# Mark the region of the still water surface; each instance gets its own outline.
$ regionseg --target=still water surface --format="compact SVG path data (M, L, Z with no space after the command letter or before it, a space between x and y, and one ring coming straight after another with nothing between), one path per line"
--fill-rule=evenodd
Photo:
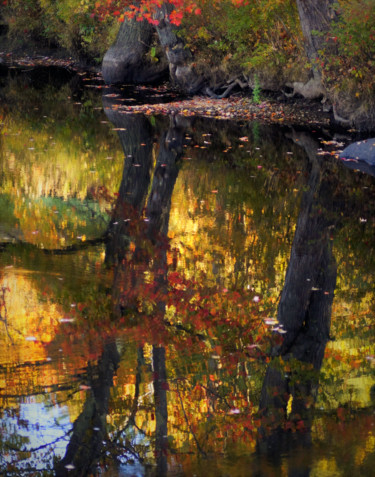
M340 140L325 131L302 131L253 123L178 116L165 117L127 113L127 104L160 101L158 91L137 89L115 92L106 90L96 78L59 71L3 70L0 80L0 343L0 475L217 476L371 476L375 463L375 346L374 342L375 178L346 168L329 151L341 147Z

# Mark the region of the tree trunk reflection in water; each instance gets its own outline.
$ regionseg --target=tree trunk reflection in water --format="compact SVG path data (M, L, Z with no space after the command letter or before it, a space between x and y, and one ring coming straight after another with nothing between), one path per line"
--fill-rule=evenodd
M82 412L74 423L71 437L64 457L58 464L55 469L55 475L58 477L68 475L72 475L72 468L75 475L83 476L87 475L90 471L92 464L101 452L103 447L103 441L106 437L106 419L110 396L110 390L113 384L113 377L120 361L120 357L115 343L111 342L106 344L103 352L96 366L88 365L87 376L87 383L90 387Z
M112 291L114 319L121 316L131 304L124 301L124 292L128 286L135 288L140 280L144 280L144 274L137 274L137 266L154 272L156 285L159 289L167 285L166 241L172 193L178 173L178 160L182 153L183 129L177 126L175 119L171 118L170 128L161 135L159 152L150 189L153 131L147 119L142 116L133 116L119 115L109 109L108 118L120 129L119 135L125 154L124 171L112 219L108 229L106 248L106 263L114 266L114 282ZM64 457L56 467L56 476L75 475L86 475L103 452L103 443L108 438L106 430L106 416L108 412L108 403L114 374L120 360L119 352L115 343L111 342L105 345L103 353L96 366L88 366L88 383L92 389L88 393L82 412L73 425L73 431ZM168 420L167 403L167 380L165 348L154 342L153 349L154 394L156 419L155 450L158 477L167 474L167 424ZM134 425L138 405L139 387L141 376L138 368L134 400L126 428L130 425ZM129 264L126 256L131 240L135 243L135 264ZM164 317L165 303L159 302L158 310ZM152 248L143 249L145 240L152 244ZM143 356L142 349L137 353ZM142 214L145 209L145 218Z
M329 215L332 199L329 181L324 176L324 165L317 154L318 145L312 138L302 133L294 133L294 138L306 150L311 168L309 178L308 189L303 196L289 263L277 315L283 339L282 343L274 346L272 354L272 360L267 370L262 389L260 404L262 424L259 434L258 447L259 454L266 454L275 464L280 463L282 454L287 453L293 458L293 452L299 449L308 448L311 443L311 432L312 410L317 394L319 374L330 329L331 309L336 281L336 265L332 252L331 230L336 225ZM309 475L310 467L308 452L304 451L302 461L290 471L289 475L296 476Z

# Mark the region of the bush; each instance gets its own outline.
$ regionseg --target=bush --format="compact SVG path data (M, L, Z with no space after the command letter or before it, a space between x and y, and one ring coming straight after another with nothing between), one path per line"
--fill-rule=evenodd
M294 0L279 1L265 0L260 0L256 2L246 2L236 8L231 0L218 1L214 0L201 0L198 4L202 15L186 15L183 21L183 27L182 34L199 62L207 69L207 63L214 67L220 65L222 69L229 72L238 72L240 69L253 76L256 72L260 78L271 75L280 81L284 78L299 78L303 64L304 53L297 9Z
M102 57L114 40L119 28L119 23L115 18L109 17L100 22L95 14L93 2L89 0L83 0L79 2L72 0L55 1L51 0L23 0L19 1L9 1L4 12L4 16L9 25L9 36L16 39L21 37L26 44L27 37L41 41L51 45L56 44L67 49L80 57L84 57L101 61Z
M375 98L375 80L374 76L375 64L375 2L371 0L341 0L335 4L337 17L332 26L327 43L327 48L321 52L324 77L327 87L334 92L339 93L344 90L350 94L360 99ZM334 50L332 44L336 45Z

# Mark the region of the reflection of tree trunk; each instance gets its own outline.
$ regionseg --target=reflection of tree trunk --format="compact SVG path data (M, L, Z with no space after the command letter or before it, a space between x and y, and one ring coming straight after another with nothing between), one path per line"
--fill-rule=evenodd
M84 476L88 475L93 464L100 454L103 447L103 442L106 437L106 419L110 394L110 390L113 384L113 377L119 363L119 355L117 349L116 344L113 342L106 345L102 355L98 362L97 366L89 368L89 378L88 383L91 387L86 399L83 410L73 426L73 432L64 457L58 464L55 469L55 474L57 477L70 475L79 476Z
M157 470L156 475L161 477L167 475L167 457L168 441L167 437L168 431L167 427L168 421L167 396L167 381L166 368L165 347L153 346L153 363L154 379L153 383L154 387L155 413L156 424L155 437L155 451L157 463Z
M146 126L145 120L142 116L131 117L126 126L121 119L121 125L116 121L117 127L126 127L126 131L121 131L120 135L126 158L123 176L118 199L110 228L111 233L106 252L115 265L114 284L112 294L117 316L133 305L127 302L127 290L141 290L145 280L144 271L148 270L154 273L155 287L159 292L167 287L166 239L172 195L178 172L178 160L182 153L183 128L178 127L177 118L171 118L171 124L167 131L161 135L158 158L153 172L152 182L150 187L151 146L152 137L150 128ZM153 350L155 412L156 420L155 450L157 463L157 475L164 476L167 472L167 450L168 446L167 433L168 414L167 407L167 385L165 348L154 345ZM161 320L164 318L165 306L164 300L159 301L155 310ZM134 242L132 259L126 260L126 254L130 240ZM147 217L143 219L143 208ZM149 191L148 199L146 204L146 196ZM131 209L133 214L128 216Z
M172 193L178 172L177 162L182 152L183 131L177 127L174 120L166 133L162 135L162 140L148 200L146 205L146 199L150 184L150 171L152 162L153 132L149 122L142 116L120 116L109 109L108 116L116 126L122 129L119 134L125 155L124 171L117 202L107 235L106 257L107 263L115 264L115 274L112 295L115 305L115 316L119 316L127 304L122 301L126 285L133 280L144 281L144 272L151 262L156 278L156 286L166 287L166 252L163 241L167 232ZM56 468L56 476L73 475L87 475L93 463L100 455L106 435L106 415L108 411L108 402L114 373L119 361L119 357L115 343L106 346L97 366L93 368L89 383L92 389L86 400L83 411L73 425L73 432L64 457ZM167 471L167 390L165 352L163 347L153 346L153 355L156 425L156 447L158 475L165 475ZM131 239L136 243L135 266L126 261L126 254ZM135 401L128 425L133 424L137 405ZM145 205L148 223L144 223L142 216ZM163 314L166 305L159 303L158 310ZM150 252L148 242L154 247L154 257ZM136 387L136 401L139 393L139 387ZM137 274L139 264L142 272ZM147 251L141 249L146 245Z
M163 134L160 140L160 146L158 158L155 168L151 192L148 199L146 213L149 220L149 229L150 239L155 238L156 234L167 236L172 194L178 173L178 161L182 154L183 129L178 127L175 123L174 118L171 118L171 123L167 132Z
M285 331L282 344L275 347L273 351L274 358L267 370L261 394L260 407L264 423L260 431L259 450L273 456L277 460L282 453L298 446L308 446L310 442L311 411L316 396L318 381L318 377L330 331L331 310L336 280L336 266L332 253L332 244L330 238L330 230L333 225L328 218L329 202L331 198L329 186L322 177L322 168L316 155L317 145L307 136L302 134L297 138L308 154L311 165L308 191L304 194L288 267L278 310L278 321ZM288 431L287 421L300 428L302 433ZM309 470L307 465L298 475L309 475Z
M106 263L111 264L120 263L129 244L129 229L138 221L144 207L150 181L150 173L152 164L153 132L150 123L144 116L136 115L121 115L109 109L107 113L108 118L115 124L117 128L125 129L118 132L124 153L124 168L118 196L111 222L108 228L108 238L106 250Z

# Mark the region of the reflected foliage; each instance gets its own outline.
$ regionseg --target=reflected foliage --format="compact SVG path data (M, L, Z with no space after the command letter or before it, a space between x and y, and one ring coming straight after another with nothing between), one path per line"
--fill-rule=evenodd
M0 472L20 476L24 471L36 475L132 475L225 475L272 475L324 475L323 470L349 475L355 468L365 472L371 467L374 441L372 408L375 354L372 323L374 302L371 278L374 244L372 215L375 207L373 178L342 168L336 160L318 154L324 132L307 133L258 125L205 120L175 115L169 118L122 114L115 106L121 98L102 95L105 117L92 106L100 99L90 92L91 103L83 120L70 102L62 101L68 111L52 113L73 120L66 133L54 132L67 163L59 162L51 169L52 160L32 149L22 156L20 137L10 135L22 128L28 135L38 117L29 105L29 116L23 116L11 106L17 95L8 90L9 106L3 117L8 132L1 135L1 231L0 357L1 445ZM75 132L78 127L95 130L96 142L84 148ZM94 161L98 174L86 176L84 157ZM27 172L38 166L41 182L26 182ZM69 177L72 185L65 193L61 187ZM18 91L18 83L11 79L8 87ZM43 143L42 127L34 135ZM34 241L29 231L40 230ZM66 95L65 84L58 91ZM21 219L23 209L29 218Z

